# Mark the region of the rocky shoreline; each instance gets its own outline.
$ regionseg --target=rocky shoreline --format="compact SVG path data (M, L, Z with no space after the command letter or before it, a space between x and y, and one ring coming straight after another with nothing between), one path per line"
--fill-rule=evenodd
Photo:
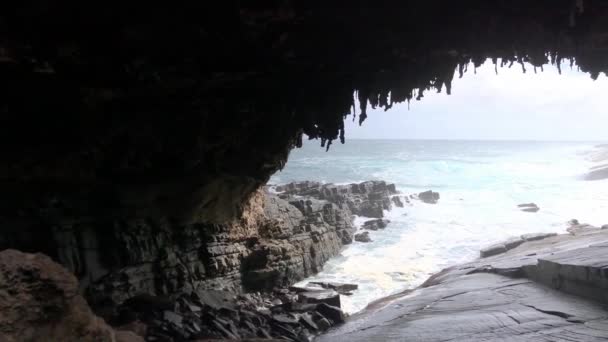
M130 336L128 341L191 341L203 339L247 339L254 338L310 341L315 336L344 321L345 315L340 308L340 295L347 295L356 290L356 284L319 283L302 288L290 286L298 281L319 272L325 262L355 240L354 215L370 217L363 228L370 232L385 228L384 210L407 204L418 195L400 196L394 185L381 181L370 181L356 184L338 185L309 182L292 183L259 191L250 199L239 220L225 225L192 225L177 227L169 221L160 225L148 220L114 223L120 229L110 230L111 246L107 245L109 237L73 222L54 233L49 245L57 248L49 253L68 270L53 265L57 279L70 272L79 278L72 281L68 293L78 288L98 318L92 314L82 316L84 320L105 321L117 330L116 336ZM25 296L41 297L36 291L40 287L62 288L62 284L47 278L31 277L18 273L23 268L19 260L10 260L18 275L27 281L22 288ZM63 308L43 319L37 318L30 328L35 329L47 326L71 309ZM19 330L8 326L9 322L0 320L0 332L7 341L19 341ZM63 332L52 338L60 340L88 340L86 336L75 337ZM54 262L47 258L33 271L35 275L42 274L44 265ZM26 312L13 321L30 321L33 314ZM430 201L436 202L439 194L428 192ZM111 264L107 263L113 254L123 256ZM6 250L0 255L10 255L21 252ZM40 257L24 254L21 259ZM55 293L59 301L65 293ZM103 325L104 331L113 331L110 327ZM10 243L12 236L1 237ZM82 299L83 309L90 311Z
M302 182L269 187L253 196L240 221L226 226L217 226L211 232L204 227L183 227L180 237L170 230L152 231L141 225L137 231L127 230L121 238L126 240L116 246L132 258L127 264L95 279L91 269L86 279L74 277L73 263L62 263L67 270L42 254L28 254L9 249L0 252L0 266L5 277L1 291L13 294L0 301L5 317L0 320L0 337L7 341L20 341L24 335L31 341L56 340L66 341L169 342L226 340L357 341L411 340L416 341L472 341L492 339L559 341L574 338L579 342L608 339L608 271L608 226L595 227L572 220L567 234L526 234L483 249L478 260L446 269L427 280L420 288L374 302L364 311L349 317L341 310L340 297L357 291L357 284L311 283L304 287L292 286L297 282L320 271L324 263L348 244L370 242L375 231L386 228L385 210L412 205L415 200L435 205L440 197L438 193L426 191L416 195L401 195L393 185L380 180L343 185ZM369 217L358 230L353 223L354 215ZM73 329L55 329L57 324Z
M316 341L430 341L604 341L608 339L608 230L608 226L595 227L572 220L568 230L570 234L527 234L487 248L481 251L481 258L469 263L448 268L434 275L418 288L372 303L366 310L349 318L346 323L319 337Z

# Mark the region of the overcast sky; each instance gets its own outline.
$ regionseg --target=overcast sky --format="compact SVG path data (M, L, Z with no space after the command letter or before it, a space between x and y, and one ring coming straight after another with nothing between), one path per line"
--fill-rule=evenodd
M567 140L601 141L608 140L608 78L603 74L594 82L588 74L569 69L569 64L563 63L561 76L554 66L545 66L544 71L534 74L532 66L527 66L527 73L522 73L521 66L516 64L510 69L506 67L498 69L498 76L494 71L494 66L488 61L474 73L471 65L461 80L456 74L452 87L452 94L448 96L444 91L440 94L430 91L419 101L412 100L409 111L406 103L394 106L389 111L368 109L368 117L361 127L347 119L346 138L434 139L464 139Z

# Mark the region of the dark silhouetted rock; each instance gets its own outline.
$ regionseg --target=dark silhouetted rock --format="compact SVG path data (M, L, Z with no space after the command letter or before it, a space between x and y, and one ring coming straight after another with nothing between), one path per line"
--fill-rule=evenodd
M355 241L361 242L365 243L372 242L372 240L369 235L369 232L363 232L355 235Z
M377 230L386 228L390 221L385 219L375 219L373 220L369 220L365 222L364 223L362 227L363 229L376 231Z
M439 193L428 190L429 191L422 192L418 194L418 199L426 203L432 204L436 204L440 198L440 197Z

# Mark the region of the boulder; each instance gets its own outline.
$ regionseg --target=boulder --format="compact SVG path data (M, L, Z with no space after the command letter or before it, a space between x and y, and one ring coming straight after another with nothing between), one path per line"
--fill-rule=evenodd
M79 287L76 278L68 271L45 255L24 253L14 250L3 250L0 254L0 341L12 342L25 341L41 342L48 341L95 341L106 342L121 341L128 342L143 341L143 339L128 332L116 334L102 319L94 315L84 299L79 293Z
M324 290L320 291L315 291L303 292L299 294L299 298L300 302L309 303L313 303L317 304L324 303L330 305L335 306L339 308L341 306L339 293L333 290Z
M436 204L440 198L440 197L439 193L428 190L429 191L422 192L418 194L418 199L426 203L432 204Z
M355 241L360 242L367 243L372 241L369 235L369 232L363 232L355 235Z
M384 219L373 219L375 220L371 220L365 221L362 228L367 230L371 230L375 231L377 230L386 228L389 222L391 221Z

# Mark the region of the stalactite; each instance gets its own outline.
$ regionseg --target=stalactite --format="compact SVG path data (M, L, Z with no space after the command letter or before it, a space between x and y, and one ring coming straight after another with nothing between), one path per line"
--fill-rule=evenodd
M367 112L366 114L367 109L368 95L367 91L364 91L360 89L358 91L358 97L360 109L359 121L359 125L360 125L364 122L367 117Z

